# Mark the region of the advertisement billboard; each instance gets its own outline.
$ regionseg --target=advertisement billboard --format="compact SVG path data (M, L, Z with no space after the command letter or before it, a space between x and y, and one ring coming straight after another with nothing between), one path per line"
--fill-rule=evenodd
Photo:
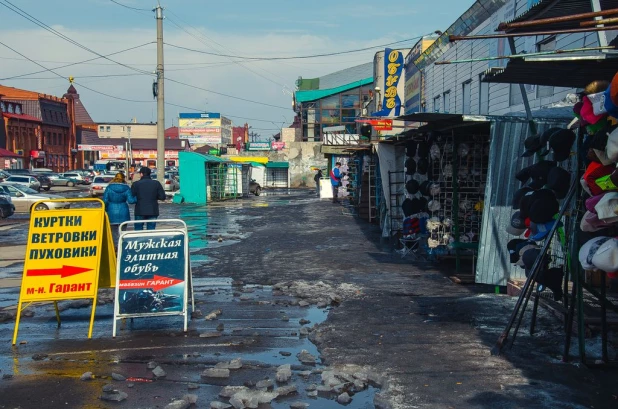
M206 144L222 144L221 131L221 115L218 113L180 113L178 122L179 134L179 138L186 139L193 145Z
M402 51L386 48L384 52L384 86L382 108L381 110L372 114L372 116L384 117L393 116L399 116L401 109L401 98L399 94L398 87L402 74L404 63L404 56Z

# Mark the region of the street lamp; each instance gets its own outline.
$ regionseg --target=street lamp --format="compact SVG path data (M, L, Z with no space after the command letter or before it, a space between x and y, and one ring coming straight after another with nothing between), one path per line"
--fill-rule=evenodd
M376 94L376 102L375 100L376 106L376 111L380 111L381 109L380 91L381 91L380 87L376 86L374 89Z

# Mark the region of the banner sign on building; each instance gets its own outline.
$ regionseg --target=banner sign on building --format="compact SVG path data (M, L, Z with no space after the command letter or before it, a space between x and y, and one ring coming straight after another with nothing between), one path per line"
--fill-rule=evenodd
M285 148L285 142L281 142L273 141L272 143L271 141L271 146L272 150L281 150Z
M356 120L357 123L367 123L371 125L374 130L379 131L388 131L392 130L393 126L393 120L389 119L363 119L359 120Z
M78 151L95 151L112 153L117 152L122 152L125 148L121 145L96 145L82 144L78 144Z
M221 131L221 115L218 113L180 113L178 125L179 129L179 138L186 139L192 144L222 144Z
M260 151L267 150L271 150L271 146L270 142L252 142L247 144L247 150L251 151L255 151L262 150Z
M405 79L406 77L404 96L404 112L406 115L422 111L421 110L421 73L415 64L415 62L420 56L422 52L422 48L423 40L420 40L414 47L407 56L405 60Z
M116 276L116 293L114 311L113 336L115 336L117 319L169 315L184 315L185 321L184 330L187 331L187 304L189 288L191 285L188 259L189 255L186 226L183 221L160 220L156 223L177 222L184 224L184 229L164 229L140 231L122 231L126 224L135 224L135 221L123 223L120 228L121 232L118 247L118 268Z
M386 48L384 54L384 84L382 108L380 111L372 114L372 116L399 116L401 109L401 99L398 93L398 86L400 78L401 78L404 65L404 57L402 51Z

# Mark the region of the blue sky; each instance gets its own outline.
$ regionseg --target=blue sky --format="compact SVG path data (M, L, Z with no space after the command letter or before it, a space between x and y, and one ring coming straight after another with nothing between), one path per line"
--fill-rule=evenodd
M164 38L168 43L211 52L245 56L289 56L306 55L368 47L411 38L438 30L444 30L472 4L472 0L398 1L373 2L364 0L344 1L237 0L233 1L164 0L160 3L165 7ZM238 62L234 59L212 56L165 47L166 77L195 87L188 87L170 81L166 82L166 100L171 103L229 115L236 125L248 122L264 136L271 135L293 118L290 93L297 77L311 78L370 61L379 49L340 56L302 60ZM72 39L101 54L108 54L156 40L155 21L151 11L136 11L121 7L108 0L8 0L28 13ZM152 98L152 77L105 60L99 60L56 70L62 77L74 76L83 102L96 121L126 121L134 117L143 122L156 121L156 105ZM0 41L49 68L97 57L44 30L2 6L3 0L0 4ZM69 82L48 72L11 80L0 80L1 84L62 96ZM6 78L42 69L0 44L0 78ZM150 71L155 70L156 50L154 43L110 58L139 70ZM117 0L127 6L150 10L157 0ZM166 106L166 126L170 125L179 112L189 111L183 108ZM209 90L277 106L278 108L251 103L203 91ZM113 96L142 102L121 101L89 90L84 87ZM258 121L243 118L263 119Z

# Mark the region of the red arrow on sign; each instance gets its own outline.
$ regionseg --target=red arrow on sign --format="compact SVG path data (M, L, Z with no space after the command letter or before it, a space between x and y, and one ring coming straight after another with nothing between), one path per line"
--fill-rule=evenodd
M152 279L132 280L120 280L119 285L119 289L137 289L150 288L154 291L159 291L166 288L183 282L183 280L160 276L155 275Z
M27 270L26 276L48 276L59 275L63 278L83 273L94 269L90 268L86 268L82 267L70 266L63 265L61 268L49 269L33 269Z

